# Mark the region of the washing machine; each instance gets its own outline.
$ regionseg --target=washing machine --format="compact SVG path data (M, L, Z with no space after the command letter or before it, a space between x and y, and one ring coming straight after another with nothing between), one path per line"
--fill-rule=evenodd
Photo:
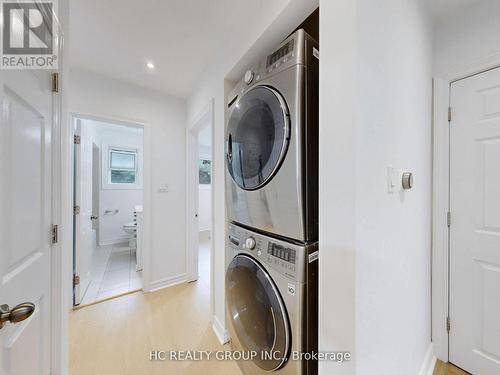
M319 59L318 44L303 30L298 30L290 36L273 52L254 65L235 86L227 98L225 146L227 171L226 177L228 217L231 222L284 238L312 243L318 239L318 73Z
M290 243L257 233L230 223L229 228L229 253L232 260L227 268L225 285L226 295L227 323L233 350L248 354L238 363L244 375L260 375L272 372L278 375L294 375L317 374L317 361L306 360L305 353L317 352L317 318L318 306L317 291L318 251L317 244L302 245Z

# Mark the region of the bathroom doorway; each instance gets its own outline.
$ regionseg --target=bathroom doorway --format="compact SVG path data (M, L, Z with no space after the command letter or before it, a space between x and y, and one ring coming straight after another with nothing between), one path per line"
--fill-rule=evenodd
M144 126L73 115L74 141L73 182L73 306L83 306L141 290L143 286L142 273L143 267L142 250L144 186L143 182L144 134Z
M212 139L210 123L206 122L198 131L198 226L198 279L209 291L210 287L211 242L212 232Z
M214 103L213 98L190 123L186 130L187 146L187 247L188 282L196 282L196 287L210 298L210 306L206 313L211 319L214 315L214 259L215 255L214 246L214 197L215 193L212 188L213 178L214 132Z

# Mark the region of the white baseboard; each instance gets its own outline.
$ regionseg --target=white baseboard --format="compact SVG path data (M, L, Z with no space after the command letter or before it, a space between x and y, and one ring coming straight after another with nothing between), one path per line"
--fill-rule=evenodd
M152 292L169 287L183 283L187 282L187 276L184 272L183 274L165 278L151 282L150 285L148 292Z
M124 237L120 237L112 239L108 239L100 240L98 241L98 245L101 246L114 245L128 242L129 241L129 237L125 236Z
M216 316L215 317L214 315L213 320L212 328L218 339L222 346L223 345L227 343L228 343L230 339L228 331L227 331Z
M434 353L434 348L433 343L431 343L427 351L422 364L419 372L418 375L433 375L434 370L437 358L435 354Z

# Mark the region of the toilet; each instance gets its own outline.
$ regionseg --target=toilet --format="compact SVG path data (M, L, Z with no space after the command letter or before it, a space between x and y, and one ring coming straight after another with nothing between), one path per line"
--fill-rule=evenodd
M133 249L137 248L136 247L136 224L135 222L131 222L129 223L124 223L122 227L125 232L129 235L129 247Z

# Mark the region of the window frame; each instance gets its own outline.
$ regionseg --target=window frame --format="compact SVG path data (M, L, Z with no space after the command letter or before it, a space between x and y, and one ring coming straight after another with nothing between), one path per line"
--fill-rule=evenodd
M212 162L211 158L203 157L204 156L199 156L198 161L198 183L200 187L211 187L212 183L212 178L213 178L212 174L213 170ZM209 161L210 163L210 183L206 184L207 183L201 183L200 179L199 178L201 164L199 163L203 161Z
M140 150L136 148L125 147L112 145L106 145L106 163L105 161L106 178L103 185L103 189L142 189L142 184L139 167L140 161ZM112 153L130 154L134 154L134 168L112 168ZM111 175L113 170L120 171L133 171L135 174L135 183L119 182L112 182Z

